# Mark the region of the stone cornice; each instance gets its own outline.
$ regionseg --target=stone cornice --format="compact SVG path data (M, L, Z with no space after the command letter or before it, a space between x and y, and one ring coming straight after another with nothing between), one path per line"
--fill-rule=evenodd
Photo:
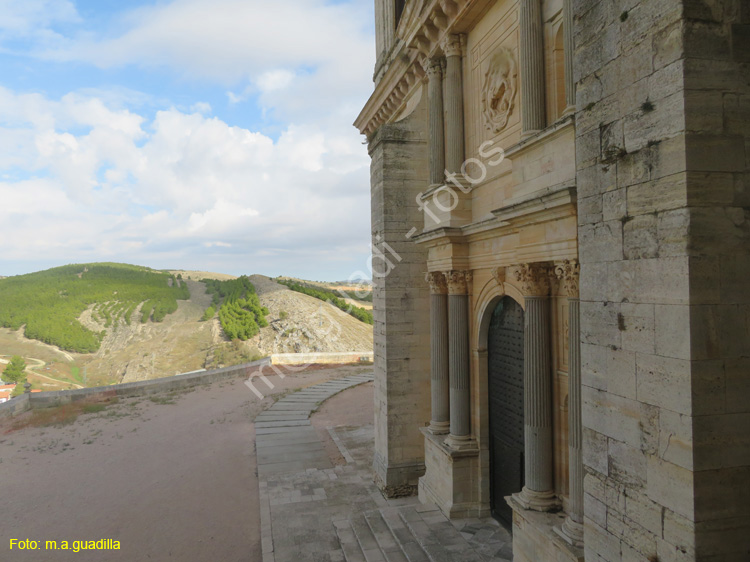
M413 0L406 3L405 10L396 32L397 44L391 52L384 75L376 84L375 90L354 123L361 133L369 137L382 125L388 122L402 105L406 96L425 75L422 61L444 54L441 44L446 37L463 31L462 20L468 21L481 3L476 0ZM449 40L447 48L452 49L452 45Z
M412 237L411 240L418 244L426 244L429 246L433 246L442 243L460 243L465 242L461 229L454 227L442 227L423 232Z

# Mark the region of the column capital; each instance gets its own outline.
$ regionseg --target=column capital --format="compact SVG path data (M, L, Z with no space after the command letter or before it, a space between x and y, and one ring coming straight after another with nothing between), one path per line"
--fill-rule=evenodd
M448 294L453 295L468 295L468 289L473 279L473 275L471 271L457 270L451 270L451 271L444 273L448 289Z
M457 56L462 56L463 52L464 42L462 34L447 34L441 42L441 47L446 56L446 57Z
M518 283L524 296L532 297L537 296L548 296L550 288L550 269L547 265L539 263L513 265L509 269L511 275Z
M580 266L577 260L566 260L561 263L556 264L555 269L555 275L562 283L568 297L571 298L578 298L579 294L579 276Z
M427 272L425 275L425 280L430 286L430 290L431 294L448 294L448 289L444 272Z
M422 67L427 75L428 79L438 78L442 77L443 67L443 61L441 57L433 57L431 58L425 58L420 61Z

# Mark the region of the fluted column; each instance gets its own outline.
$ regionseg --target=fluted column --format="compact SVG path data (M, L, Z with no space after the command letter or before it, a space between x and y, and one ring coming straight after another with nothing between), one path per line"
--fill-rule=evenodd
M464 135L463 95L462 62L463 40L461 35L448 35L441 44L446 57L446 120L445 124L446 130L446 169L448 173L459 174L465 158Z
M583 482L584 476L582 454L582 421L580 331L580 305L578 289L579 266L577 262L566 261L556 268L557 277L561 280L568 296L569 310L569 391L568 399L569 433L569 505L568 515L560 530L560 535L572 544L581 545L583 540Z
M514 496L524 508L540 511L550 511L560 506L554 492L553 470L552 383L550 364L549 281L549 269L539 264L525 264L513 268L513 273L523 292L526 304L524 318L524 437L525 463L525 484L522 491Z
M564 0L563 9L564 56L565 78L566 109L564 113L569 113L575 110L576 101L575 96L575 85L573 71L574 47L573 30L574 24L572 0Z
M546 124L545 107L545 87L544 54L542 23L541 0L521 0L520 11L520 51L521 73L522 109L522 131L524 135L530 135L545 128Z
M449 354L448 331L448 301L446 280L443 272L431 272L426 275L431 291L431 308L430 315L431 337L431 421L428 430L434 434L446 434L449 430L450 395L449 388Z
M443 77L442 60L438 58L427 59L424 66L428 79L429 113L429 159L430 185L444 184L445 160L445 142L444 119L443 90Z
M461 271L451 271L445 274L448 288L449 350L450 408L450 434L445 443L455 449L473 448L474 444L471 438L470 389L469 326L469 305L468 288L472 278L471 272Z

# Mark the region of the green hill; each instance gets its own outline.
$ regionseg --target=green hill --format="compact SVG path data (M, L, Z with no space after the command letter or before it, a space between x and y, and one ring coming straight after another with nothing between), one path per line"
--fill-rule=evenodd
M68 265L40 272L0 279L0 326L16 330L25 324L25 336L74 352L93 353L99 349L104 332L95 332L83 326L78 320L82 312L93 304L93 318L109 328L121 320L130 323L133 313L142 302L141 321L161 321L169 314L177 310L177 300L190 299L188 286L173 275L144 267L112 263L92 263Z

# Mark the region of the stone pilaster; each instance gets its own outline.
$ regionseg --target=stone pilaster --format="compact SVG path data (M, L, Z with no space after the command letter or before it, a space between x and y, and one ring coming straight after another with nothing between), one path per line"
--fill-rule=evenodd
M550 511L560 506L554 492L553 467L552 402L552 383L550 363L549 268L539 264L525 264L513 268L513 275L521 288L526 301L524 336L524 437L525 459L525 484L522 491L513 496L523 508L539 511Z
M583 481L584 477L582 450L581 386L580 329L580 306L578 286L579 266L577 262L567 261L556 267L556 274L561 281L568 297L569 309L569 371L568 375L569 385L568 403L569 441L569 509L568 516L558 533L571 544L579 547L583 541Z
M430 325L431 329L431 421L428 430L433 434L446 434L449 430L450 399L449 380L448 306L447 287L444 274L440 271L427 273L426 279L430 285L431 293Z
M576 102L575 85L573 70L574 51L573 28L574 24L573 11L573 0L564 0L563 7L563 23L564 45L565 95L566 93L566 106L565 113L574 113Z
M462 62L463 40L461 35L448 35L442 43L442 47L446 57L446 121L445 125L446 131L446 170L453 174L459 174L465 158L464 131Z
M424 470L424 438L419 430L430 418L430 406L425 397L429 395L430 382L429 289L424 282L424 269L427 258L427 249L415 245L408 237L409 229L423 221L423 215L416 202L416 197L428 182L428 147L426 142L428 123L428 104L425 98L410 116L396 123L383 125L371 138L368 147L372 159L371 178L372 233L373 259L374 349L375 437L373 466L377 483L388 495L406 485L416 485Z
M546 124L545 105L545 88L544 55L542 24L541 0L521 0L520 7L520 45L522 109L522 130L524 135L528 136L545 128Z
M445 163L445 142L444 119L443 88L443 61L438 58L426 59L424 66L428 79L429 113L429 145L430 185L439 185L444 183Z
M448 288L449 322L449 368L450 390L450 434L445 443L455 449L473 448L475 445L471 439L470 394L469 384L470 380L469 333L469 303L468 290L472 277L471 272L463 271L451 271L445 274Z

